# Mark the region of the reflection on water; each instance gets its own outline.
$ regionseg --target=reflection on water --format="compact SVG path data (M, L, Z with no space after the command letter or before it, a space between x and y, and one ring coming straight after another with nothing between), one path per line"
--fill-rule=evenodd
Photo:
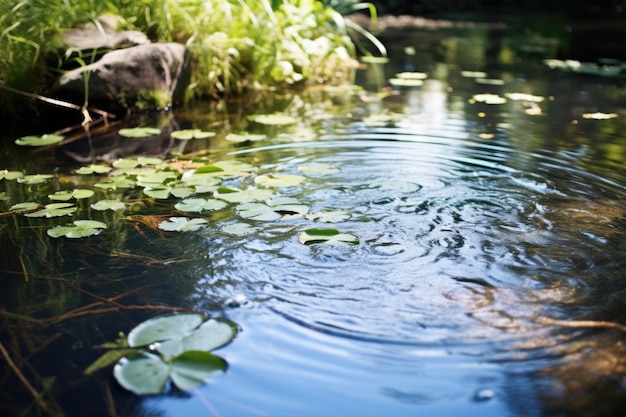
M104 415L103 398L114 397L118 415L318 416L323 415L397 416L506 415L616 415L626 407L624 276L626 242L625 95L623 80L556 74L541 65L541 58L554 53L554 43L541 41L549 48L530 54L493 32L474 31L409 35L405 41L427 46L406 56L401 48L386 71L412 69L430 74L421 88L403 88L382 97L366 91L354 99L328 93L314 93L311 102L293 99L287 110L302 117L301 126L265 129L269 139L254 145L227 144L221 131L206 151L206 143L173 143L167 138L157 139L162 152L208 154L211 160L238 159L260 168L254 175L227 180L228 186L253 187L256 175L275 172L304 175L303 184L276 188L277 194L298 198L313 214L340 210L344 215L334 223L323 224L302 216L264 223L238 217L233 207L205 215L209 227L195 233L164 234L111 213L111 229L86 241L50 240L39 221L2 217L2 302L5 323L1 343L23 353L20 364L30 364L29 378L65 377L70 386L56 385L55 396L69 415ZM112 339L146 317L169 308L194 308L229 317L243 329L235 341L219 353L231 364L226 375L189 394L171 391L168 395L141 401L120 390L105 372L85 381L79 374L97 355L89 347ZM359 245L301 245L297 235L307 228L328 226L359 236ZM138 190L116 191L139 215L149 204L155 214L172 215L175 199L147 203ZM526 93L545 100L508 100L502 104L485 104L473 98L478 94ZM180 126L212 127L221 116L213 117L200 114L178 114ZM247 222L258 230L245 236L225 233L223 227ZM5 404L29 404L28 395L8 389ZM34 172L31 156L15 160L12 168ZM584 119L583 113L616 113L619 117L606 120ZM19 386L9 369L3 368L3 385ZM485 82L462 71L485 71ZM73 401L76 390L90 400L89 404ZM85 157L80 148L71 148L64 154ZM45 153L40 160L57 164L53 156ZM254 130L243 120L232 124ZM133 143L128 152L146 149Z

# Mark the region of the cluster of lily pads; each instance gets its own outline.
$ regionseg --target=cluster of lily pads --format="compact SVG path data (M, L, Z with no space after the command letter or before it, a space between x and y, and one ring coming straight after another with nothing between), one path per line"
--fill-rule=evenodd
M114 342L106 343L99 347L108 350L84 371L88 375L115 364L113 371L114 377L122 387L139 395L161 394L170 380L180 390L188 390L201 386L210 379L224 372L227 367L226 360L210 352L229 343L237 335L237 328L235 324L225 319L207 319L205 314L198 312L160 315L144 321L132 329L126 338L123 334Z
M95 177L91 189L83 188L59 191L46 195L51 202L26 201L10 206L9 211L19 213L31 218L51 218L77 215L81 208L69 200L88 200L90 210L122 212L127 209L127 203L118 198L111 198L107 194L123 195L125 191L140 188L146 198L156 200L177 200L173 205L176 213L159 223L159 229L169 232L184 232L195 231L207 226L208 222L206 216L211 212L221 210L233 204L235 213L239 218L260 222L268 222L297 217L303 217L314 222L338 222L351 216L343 210L329 210L311 214L309 205L295 198L280 194L283 190L302 185L307 179L306 174L321 174L338 172L336 167L324 164L303 165L300 173L269 172L261 174L250 164L236 160L209 162L205 160L174 160L168 161L155 157L121 158L111 164L100 163L83 166L74 172L79 175ZM52 237L80 238L99 234L109 227L104 221L89 219L78 219L48 229L47 234ZM332 228L312 228L301 232L299 241L305 244L340 241L355 244L360 243L357 237ZM21 171L0 171L0 180L6 180L33 186L52 182L56 176L47 174L24 175ZM175 131L172 136L181 140L204 139L214 136L215 132L208 132L197 129ZM131 138L145 137L161 133L159 129L148 127L120 129L119 134ZM252 233L260 229L247 223L225 225L223 229L226 233L241 235ZM225 139L237 142L263 140L265 135L244 133L240 134L230 133ZM31 146L38 144L33 137L17 139L16 143ZM97 191L105 194L105 198L91 202ZM269 115L265 119L279 118L279 123L286 123L288 118ZM41 137L44 144L50 144L45 135ZM251 181L243 181L250 176Z

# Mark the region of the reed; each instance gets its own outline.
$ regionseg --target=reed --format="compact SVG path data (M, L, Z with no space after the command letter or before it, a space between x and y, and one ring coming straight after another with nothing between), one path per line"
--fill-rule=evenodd
M173 41L185 44L192 53L194 69L188 97L222 96L257 89L272 91L286 87L319 83L339 83L349 81L353 71L357 49L349 33L356 31L370 40L379 53L384 53L384 47L375 41L374 37L344 18L342 13L352 12L367 7L370 12L375 13L373 6L358 4L352 0L334 1L306 0L38 0L26 0L16 3L10 0L0 0L0 79L0 83L19 90L44 94L52 76L56 75L70 58L60 39L60 35L65 29L88 23L101 26L99 17L106 13L119 16L120 29L144 31L153 41Z

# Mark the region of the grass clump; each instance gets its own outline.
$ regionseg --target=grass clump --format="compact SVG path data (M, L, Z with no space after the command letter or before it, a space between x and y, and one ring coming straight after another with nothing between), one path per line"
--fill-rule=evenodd
M83 65L89 61L84 57L78 58L64 47L60 34L66 29L89 23L102 29L100 17L106 14L118 16L119 30L138 30L146 34L153 41L172 41L185 44L192 53L194 69L188 97L220 96L248 91L252 89L273 90L291 86L319 83L340 83L351 81L357 49L348 32L356 28L337 10L354 11L364 7L373 12L371 5L362 5L350 0L339 1L301 0L128 0L26 0L16 3L9 0L0 0L0 56L4 57L0 64L0 84L27 92L44 93L52 75L56 75L72 59ZM360 37L369 35L357 28Z

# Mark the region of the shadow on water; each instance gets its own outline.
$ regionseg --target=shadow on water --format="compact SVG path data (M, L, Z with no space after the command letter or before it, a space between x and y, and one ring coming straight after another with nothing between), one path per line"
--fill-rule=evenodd
M499 31L468 28L454 31L407 32L403 44L395 43L384 81L405 69L429 74L422 86L356 94L315 91L292 98L280 109L299 118L294 126L262 127L224 111L204 108L139 123L163 126L161 137L122 141L114 131L93 132L93 144L79 141L54 151L27 152L7 144L2 154L7 168L36 174L60 165L54 182L27 187L3 180L1 317L3 326L2 409L11 415L37 415L37 406L6 360L10 357L37 392L44 392L52 416L56 404L69 416L258 416L380 415L617 416L626 406L626 332L625 301L626 199L625 79L555 72L542 64L544 58L555 58L560 40L531 37L532 48L520 48L521 33L513 37ZM257 186L263 174L292 174L303 181L265 185L276 195L292 197L307 207L307 216L285 216L272 222L246 217L237 203L201 215L209 223L194 233L162 232L157 223L173 215L191 215L173 207L183 198L148 199L139 187L102 192L102 196L124 200L126 212L97 213L82 202L78 213L107 221L109 229L89 239L49 239L45 230L64 221L10 215L8 207L36 195L92 185L96 179L72 175L68 156L80 165L146 153L154 155L192 155L204 163L235 159L254 168L223 180L224 185L246 189ZM94 348L156 313L197 309L238 322L242 332L219 353L229 362L229 372L197 390L184 393L170 386L165 395L141 399L122 390L106 370L87 378L81 373L100 354ZM358 237L359 244L299 244L299 234L310 227L332 227ZM218 132L210 141L174 141L168 132L190 126ZM264 142L236 144L224 140L227 132L247 129L268 134ZM486 93L509 98L499 104L484 104L476 95ZM584 114L616 114L606 120L584 118ZM522 93L536 97L515 100L510 93Z

